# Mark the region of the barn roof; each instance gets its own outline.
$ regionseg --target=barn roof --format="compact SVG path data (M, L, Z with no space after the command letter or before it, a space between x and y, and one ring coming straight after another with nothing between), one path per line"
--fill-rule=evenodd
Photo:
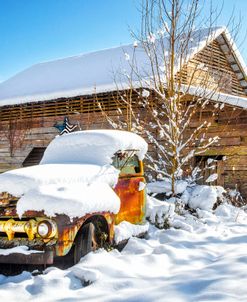
M130 73L130 65L128 60L126 60L126 54L132 54L135 49L138 66L147 66L147 61L146 54L141 47L134 47L133 44L123 46L79 55L33 65L0 84L0 106L43 101L53 100L66 97L72 97L116 90L116 81L121 83L121 87L125 87L126 78L123 73ZM195 30L189 45L189 54L187 60L191 58L213 40L217 40L226 56L229 63L235 72L242 86L247 94L246 68L243 60L240 54L227 31L225 27L216 27L212 29L205 29ZM144 77L147 73L146 69L143 75Z

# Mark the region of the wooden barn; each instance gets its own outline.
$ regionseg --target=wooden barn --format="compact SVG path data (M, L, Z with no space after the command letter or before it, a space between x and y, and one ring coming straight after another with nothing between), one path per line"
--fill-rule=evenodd
M126 105L122 103L116 88L116 79L112 74L121 67L128 70L128 66L124 58L124 52L131 51L132 45L119 47L48 62L37 64L21 72L4 82L0 84L0 172L15 168L38 164L46 147L54 137L66 129L70 131L101 128L111 128L98 105L98 101L104 107L104 111L113 118L117 118L117 111L120 107L124 111ZM219 72L224 72L225 78L225 84L220 87L220 98L212 99L212 104L197 112L196 117L191 123L191 129L210 113L215 102L225 103L224 109L218 111L211 122L209 135L219 135L220 143L209 148L207 152L194 160L202 162L210 158L217 159L218 184L231 188L237 187L243 196L247 197L247 82L245 66L240 54L237 50L233 48L228 36L223 29L216 28L214 38L209 38L202 34L199 41L197 50L188 60L186 64L186 71L181 72L185 82L188 73L195 63L200 62L207 66L212 77L216 77ZM134 95L133 99L137 110L142 110L138 105L138 95ZM151 145L150 152L155 152Z

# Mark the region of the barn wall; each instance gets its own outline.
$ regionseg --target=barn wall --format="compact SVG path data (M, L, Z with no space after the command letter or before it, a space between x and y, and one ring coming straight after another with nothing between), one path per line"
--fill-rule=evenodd
M219 177L220 184L226 187L233 188L237 187L246 199L247 197L247 121L247 110L239 109L228 106L225 106L223 110L219 110L211 120L212 124L207 133L207 138L218 136L220 137L218 144L211 147L206 151L204 155L212 156L221 155L226 157L222 164L222 168ZM213 109L213 106L207 106L207 108L202 111L197 113L197 118L192 121L191 126L191 130L205 119L210 120L211 113Z
M205 120L211 121L211 126L207 134L207 138L218 136L220 137L219 143L208 149L204 155L211 156L219 155L226 156L219 178L223 186L232 188L236 185L243 195L247 198L247 111L242 109L235 108L227 106L222 110L217 110L212 118L212 110L216 110L213 105L209 105L206 109L199 111L190 124L190 131L192 131ZM15 168L21 167L25 159L34 147L46 147L49 143L60 132L54 126L55 122L62 123L65 115L59 116L50 116L34 117L27 123L25 122L23 128L16 131L15 135L19 137L23 137L23 139L17 143L14 153L10 156L9 145L9 139L6 135L6 130L9 122L5 121L0 122L0 172ZM77 130L111 128L105 117L101 112L79 113L68 114L70 123L79 125ZM108 112L108 116L117 121L119 117L119 112L113 110ZM149 144L149 151L153 156L157 155L155 145ZM123 116L123 120L126 118Z

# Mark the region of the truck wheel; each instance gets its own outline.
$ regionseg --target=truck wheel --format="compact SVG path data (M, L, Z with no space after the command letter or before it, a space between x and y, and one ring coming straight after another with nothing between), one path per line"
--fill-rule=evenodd
M74 264L78 263L82 257L89 253L89 252L94 251L98 248L97 238L96 235L96 229L94 224L90 222L90 223L85 224L82 228L75 241L74 254Z

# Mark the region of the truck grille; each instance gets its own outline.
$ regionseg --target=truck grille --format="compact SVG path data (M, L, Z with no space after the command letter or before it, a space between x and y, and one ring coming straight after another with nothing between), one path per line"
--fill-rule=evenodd
M15 237L19 236L17 237L20 238L24 238L28 239L28 235L25 233L19 233L17 234L16 232ZM0 232L0 238L7 238L7 234L4 232Z
M6 220L0 220L0 235L3 235L4 238L7 234L8 240L12 240L15 236L17 233L19 238L27 238L32 241L34 239L36 234L37 234L37 221L33 219L25 220L19 220L10 219Z

